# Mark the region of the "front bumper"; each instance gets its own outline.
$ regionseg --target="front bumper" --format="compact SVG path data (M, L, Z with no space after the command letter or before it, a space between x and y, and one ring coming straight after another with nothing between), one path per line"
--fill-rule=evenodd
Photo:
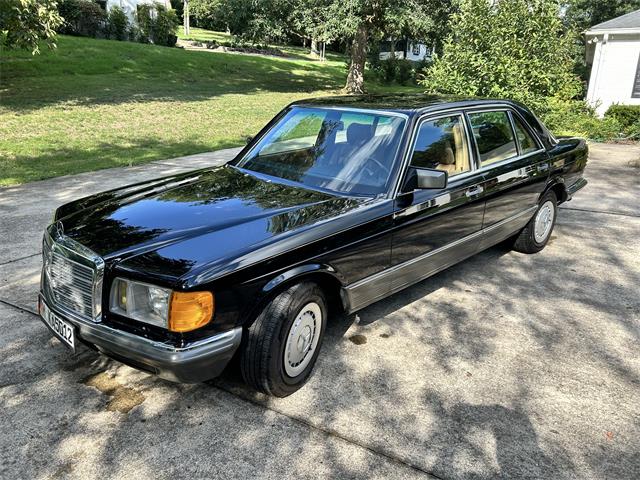
M40 295L39 301L45 303L54 312L76 328L76 335L79 340L106 355L130 366L153 373L167 380L186 383L198 383L220 375L239 347L242 335L241 327L217 334L184 347L179 348L172 345L154 341L97 323L76 318L55 308Z

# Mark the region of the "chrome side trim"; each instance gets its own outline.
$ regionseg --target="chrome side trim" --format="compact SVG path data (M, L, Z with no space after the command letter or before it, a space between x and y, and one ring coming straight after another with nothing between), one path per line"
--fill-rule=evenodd
M566 188L568 193L570 197L579 190L583 188L587 185L588 181L585 178L581 178Z
M489 247L497 239L507 238L509 234L519 229L528 222L538 207L536 205L483 229L455 241L397 265L393 266L348 285L344 288L349 300L350 310L352 312L422 280L476 253L481 249ZM422 273L406 282L402 282L403 274L422 263L425 267ZM451 255L445 258L457 246L463 252L459 255ZM445 259L442 263L434 262L433 268L429 268L429 262L437 258ZM483 237L488 237L492 243L486 244L482 241ZM370 296L366 294L368 289L373 290ZM382 289L388 286L388 290Z

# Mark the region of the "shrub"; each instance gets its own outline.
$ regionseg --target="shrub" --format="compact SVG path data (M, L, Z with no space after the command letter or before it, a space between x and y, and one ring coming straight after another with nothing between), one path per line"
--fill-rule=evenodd
M396 76L396 80L400 85L405 85L414 78L414 66L412 61L403 59L397 61Z
M109 38L117 40L127 40L129 36L129 22L126 14L119 6L112 6L108 14L107 25L107 33Z
M378 43L374 42L369 48L367 55L367 61L369 69L376 72L379 72L381 67L380 51L380 47ZM350 61L347 69L347 71L350 65Z
M547 100L543 109L536 112L548 128L555 134L560 136L567 135L584 137L596 141L609 141L619 139L622 130L619 122L613 117L598 118L593 109L584 101L573 100L569 101L562 101L552 98Z
M155 21L155 6L148 4L142 4L137 7L136 19L139 31L136 40L142 43L147 43L152 42L153 28Z
M640 121L640 105L627 105L615 104L610 106L605 114L605 117L611 117L617 119L625 134L639 133L638 124Z
M87 0L62 0L59 4L58 11L65 21L59 30L60 33L73 35L93 37L98 37L103 35L105 30L107 15L105 11L97 3Z
M155 19L155 23L153 31L153 40L155 44L173 47L176 45L177 37L175 34L176 30L179 25L179 20L174 10L167 10L164 6L156 5L157 14Z
M381 80L385 83L389 83L393 82L396 77L397 73L398 65L398 59L392 56L380 61L380 70Z
M414 63L413 79L415 83L421 83L425 78L427 72L433 61L429 59L424 59Z
M135 42L146 43L149 41L147 39L143 42L140 39L142 35L142 32L139 26L136 22L133 22L129 24L128 32L127 33L130 40Z
M562 22L561 3L556 0L511 0L507 1L461 0L459 12L452 15L450 26L451 32L445 42L443 55L436 57L421 83L429 93L438 93L471 96L510 98L521 101L529 106L543 107L548 97L567 99L573 98L580 93L581 87L579 80L573 73L575 41L574 31L567 30Z
M137 22L140 30L140 34L137 39L139 42L150 42L159 45L175 47L177 39L175 32L179 24L178 18L173 10L168 10L162 5L157 3L155 4L143 4L138 6Z

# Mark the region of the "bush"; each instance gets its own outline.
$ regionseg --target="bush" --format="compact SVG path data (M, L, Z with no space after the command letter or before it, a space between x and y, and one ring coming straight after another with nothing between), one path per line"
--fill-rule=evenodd
M392 83L396 77L397 73L398 65L398 59L392 56L388 58L380 61L380 70L381 80L385 83Z
M396 80L400 85L405 85L414 78L414 66L412 61L403 59L397 61L396 76Z
M625 105L615 104L610 106L605 114L605 117L615 118L620 125L625 135L638 135L640 131L639 125L640 121L640 105Z
M60 33L73 35L93 37L98 37L103 35L106 26L107 14L97 3L87 0L62 0L59 4L58 11L65 21L59 30Z
M108 14L107 25L107 34L109 38L117 40L127 40L129 36L129 22L126 14L119 6L112 6Z
M609 141L621 138L621 127L619 122L613 117L598 118L593 109L584 101L573 100L569 101L564 101L553 99L548 99L543 109L536 112L548 128L555 134L560 136L567 135L584 137L596 141Z
M543 108L547 98L572 99L580 93L581 87L579 79L573 74L576 35L562 23L561 3L556 0L511 0L507 1L461 0L459 11L452 16L450 24L451 32L445 42L442 56L437 56L421 83L429 93L435 93L496 98L512 98L532 107Z
M137 40L144 43L149 42L159 45L174 47L176 43L177 39L175 32L179 24L178 18L173 10L168 10L162 5L157 3L152 5L148 4L139 5L137 19L140 30L140 34Z

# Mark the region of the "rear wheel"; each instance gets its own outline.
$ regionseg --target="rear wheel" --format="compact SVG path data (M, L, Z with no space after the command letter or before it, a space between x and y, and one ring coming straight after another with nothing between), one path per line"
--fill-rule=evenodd
M556 194L552 191L548 191L541 197L536 213L525 227L515 238L513 249L519 252L528 254L540 252L548 242L554 227L557 215L557 199Z
M273 396L285 397L296 391L304 385L310 376L320 350L326 324L327 312L326 300L322 291L315 283L305 282L294 285L280 293L268 303L247 331L240 359L240 364L243 377L247 384L257 390Z

